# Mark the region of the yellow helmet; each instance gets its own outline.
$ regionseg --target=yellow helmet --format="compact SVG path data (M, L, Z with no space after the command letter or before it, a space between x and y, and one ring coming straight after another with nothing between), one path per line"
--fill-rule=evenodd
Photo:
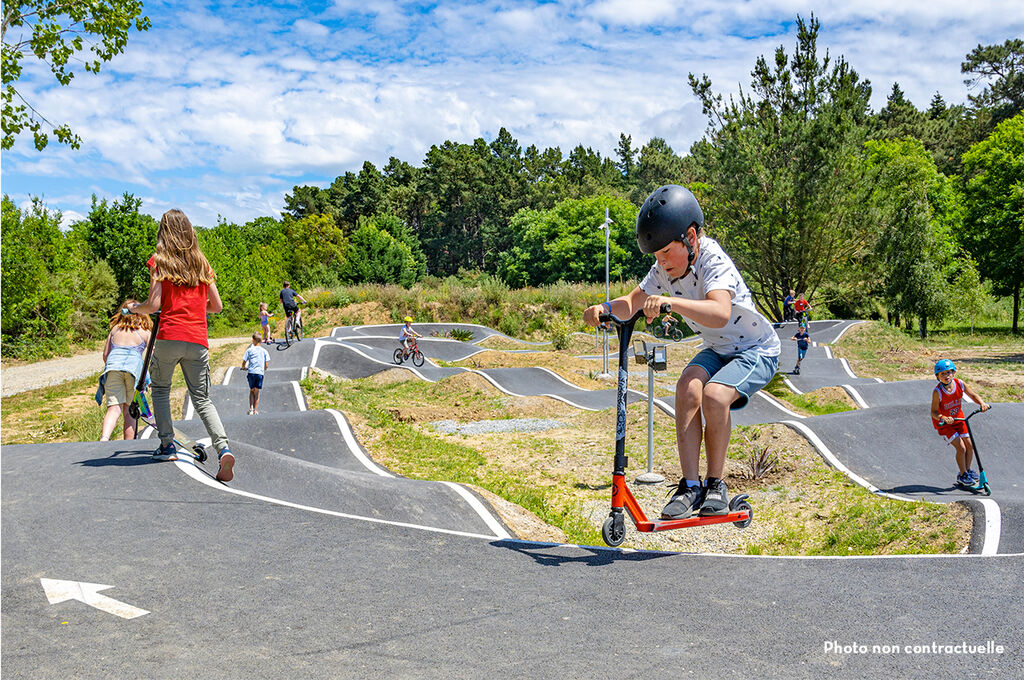
M406 316L404 319L405 322L409 323L413 322L413 318L410 316Z

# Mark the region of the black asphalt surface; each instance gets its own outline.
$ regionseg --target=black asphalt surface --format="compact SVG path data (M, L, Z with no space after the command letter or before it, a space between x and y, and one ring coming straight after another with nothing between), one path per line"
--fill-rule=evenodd
M1024 486L1019 459L1024 404L1001 404L971 421L1001 516L999 552L1016 554L872 558L771 558L643 553L508 540L504 526L469 488L397 477L371 460L339 412L304 411L292 385L297 370L312 365L344 377L362 377L394 366L383 347L363 339L306 340L272 353L259 416L245 416L247 388L242 372L212 391L238 461L235 480L225 486L213 480L218 463L152 462L153 440L3 447L1 561L4 678L322 678L461 678L519 676L543 678L640 678L682 675L725 677L1021 677L1024 672L1024 630L1015 623L1024 613ZM921 413L929 385L877 384L855 386L871 409L797 420L758 395L733 420L793 421L808 429L843 464L883 492L944 502L972 497L952 488L953 456ZM610 408L614 392L575 389L540 369L487 369L486 377L514 393L550 393L583 407ZM40 578L110 585L102 594L149 612L128 620L77 601L48 603ZM427 365L416 374L432 380L465 371ZM191 437L206 435L198 418L176 424ZM835 385L852 383L841 366L830 364ZM833 339L848 324L819 322Z

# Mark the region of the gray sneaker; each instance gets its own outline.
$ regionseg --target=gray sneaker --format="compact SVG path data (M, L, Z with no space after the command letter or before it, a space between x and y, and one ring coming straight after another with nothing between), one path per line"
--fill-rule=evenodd
M702 486L688 486L686 478L682 478L672 493L672 498L662 511L661 519L684 519L690 517L703 501L704 491Z
M167 445L161 444L159 448L153 453L152 458L153 460L162 461L176 460L176 448L173 443Z
M728 501L726 485L721 479L715 478L708 478L706 483L704 499L699 511L699 516L711 516L728 514Z

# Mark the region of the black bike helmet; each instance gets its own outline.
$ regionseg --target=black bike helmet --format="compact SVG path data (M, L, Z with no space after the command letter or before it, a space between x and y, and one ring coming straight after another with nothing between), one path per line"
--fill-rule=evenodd
M676 240L685 241L685 234L691 225L695 225L698 232L704 225L704 216L697 200L690 190L678 185L665 185L653 191L645 201L638 214L636 225L636 233L639 249L645 254L652 254Z

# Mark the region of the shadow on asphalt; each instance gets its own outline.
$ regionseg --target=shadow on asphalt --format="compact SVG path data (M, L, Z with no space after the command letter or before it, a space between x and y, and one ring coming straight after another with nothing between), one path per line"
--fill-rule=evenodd
M909 494L924 493L940 495L948 494L954 492L958 492L962 493L962 490L955 486L943 487L937 487L929 485L919 484L914 484L910 485L904 485L898 486L888 489L879 489L888 493L898 493Z
M163 463L162 461L153 460L151 451L147 451L130 450L128 451L116 451L108 457L77 461L73 464L82 466L93 467L120 466L124 467ZM123 455L127 457L119 457Z
M491 542L494 546L508 549L531 557L541 566L551 566L556 567L571 564L583 564L587 566L605 566L616 563L646 561L653 559L678 556L678 553L649 551L627 552L615 549L550 543L537 543L512 539ZM585 554L565 554L566 549L585 552Z

